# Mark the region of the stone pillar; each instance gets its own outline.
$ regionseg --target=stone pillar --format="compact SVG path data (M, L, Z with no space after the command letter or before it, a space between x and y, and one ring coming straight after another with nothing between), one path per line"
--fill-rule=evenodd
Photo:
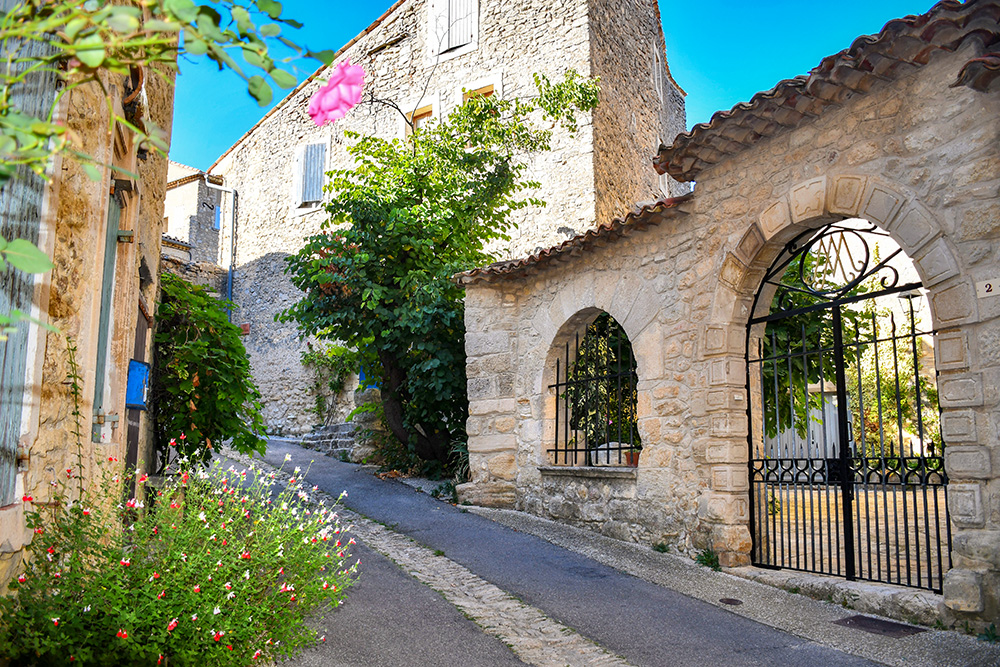
M467 425L470 472L470 482L456 487L460 502L496 507L514 507L515 491L517 437L515 431L516 420L515 377L517 366L517 335L513 328L517 320L511 310L517 306L515 295L506 293L501 287L482 286L477 289L468 291L465 302L467 371L469 414Z

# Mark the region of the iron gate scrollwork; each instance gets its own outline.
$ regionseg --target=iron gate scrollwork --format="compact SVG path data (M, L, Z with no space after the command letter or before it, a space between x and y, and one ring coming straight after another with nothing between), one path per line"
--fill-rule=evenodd
M943 464L932 348L932 332L922 322L930 320L916 275L902 250L875 226L863 220L847 220L807 232L792 240L768 271L755 300L747 336L752 543L752 562L757 566L793 569L941 591L944 573L950 568L950 530L947 511L947 477ZM762 301L771 296L769 309Z

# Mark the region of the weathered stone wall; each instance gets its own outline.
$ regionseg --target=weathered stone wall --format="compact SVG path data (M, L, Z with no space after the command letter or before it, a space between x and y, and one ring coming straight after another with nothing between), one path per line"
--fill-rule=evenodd
M174 238L191 244L192 261L219 263L222 250L220 246L221 230L215 230L216 207L223 207L223 192L209 187L204 176L167 189L164 213L167 223L162 232Z
M770 263L794 234L839 218L862 217L886 229L911 258L927 290L936 334L935 346L953 538L953 565L944 583L944 602L952 619L990 622L1000 615L1000 307L1000 297L976 294L976 282L995 280L1000 260L1000 96L949 86L973 51L966 49L954 54L937 53L929 64L849 99L840 107L735 154L700 173L694 199L671 211L646 216L657 225L521 277L471 284L466 292L471 485L462 489L465 498L498 504L512 498L518 507L635 540L668 543L684 553L711 546L728 566L749 561L746 327L753 298ZM548 387L555 348L603 310L615 317L631 339L638 363L638 416L643 448L634 480L548 474L544 450L551 438L554 397Z
M217 265L210 262L186 262L163 254L161 258L160 270L177 276L194 284L207 286L221 298L225 298L228 272Z
M594 186L596 193L596 221L608 221L631 210L637 201L649 201L686 192L688 188L668 178L662 179L646 165L662 144L687 129L683 95L665 68L664 39L658 5L640 0L589 0L589 13L592 74L601 78L601 103L594 112Z
M167 166L165 157L150 152L146 160L137 160L127 132L116 128L109 133L108 97L117 104L123 93L122 76L111 75L104 79L106 93L97 86L76 87L64 96L60 112L81 142L75 146L96 159L99 164L115 163L139 175L131 192L127 192L119 228L134 231L133 243L117 243L109 349L104 397L105 412L119 417L117 424L103 426L100 444L90 442L95 386L98 331L107 214L113 175L107 168L99 182L94 182L70 158L57 160L43 210L40 246L53 258L55 269L41 281L36 292L37 313L59 329L59 333L35 330L34 360L29 359L30 402L26 411L21 447L24 453L17 495L30 494L37 505L51 499L51 481L65 478L67 468L77 470L77 445L73 433L73 404L69 376L67 337L77 346L76 357L82 376L82 456L87 483L94 477L97 462L113 457L124 463L126 451L125 385L129 358L133 357L140 299L151 309L155 303ZM4 588L20 566L23 546L32 536L24 525L21 503L0 510L3 539L0 545L0 587ZM169 135L173 112L172 73L146 75L146 116ZM151 460L151 423L141 414L138 456L140 463ZM151 350L151 335L139 347L144 347L148 361ZM116 137L125 154L115 154Z
M335 124L318 129L306 113L309 98L327 77L325 72L296 91L241 140L209 171L226 176L226 184L239 192L234 300L240 306L239 321L251 324L247 343L254 374L265 398L265 417L272 431L297 434L308 430L316 419L309 414L311 375L298 361L305 343L298 341L294 325L274 323L274 314L296 302L300 294L283 274L284 258L300 249L306 236L316 232L324 216L322 209L295 206L292 191L295 149L310 143L327 144L327 168L349 166L344 130L389 137L403 137L404 123L396 111L380 107L359 107ZM438 119L462 101L462 91L493 84L495 93L510 98L533 95L533 72L558 80L568 67L590 76L593 22L597 19L586 0L485 0L479 3L478 43L474 49L463 48L437 63L428 55L426 2L417 0L403 4L337 56L364 67L366 91L397 102L408 112L431 104ZM521 210L509 246L497 250L506 258L548 247L596 225L600 211L624 212L623 206L653 195L657 177L645 175L662 122L656 114L642 114L626 128L606 128L616 137L595 146L595 137L606 130L584 113L575 138L556 127L550 152L530 157L527 176L542 183L536 195L548 203L545 208ZM652 1L602 0L598 5L621 26L620 31L649 34L636 81L607 87L601 102L615 108L631 105L638 89L651 88L654 77L649 60L653 41L662 49L659 27L638 25L656 15ZM604 45L616 55L602 59L602 67L627 69L632 66L628 43L610 40ZM621 138L621 132L637 132L649 138L636 154L622 152L632 141ZM648 5L647 10L618 14L616 6ZM606 182L596 183L598 163ZM612 157L598 159L595 151L607 151ZM228 236L220 241L228 249Z

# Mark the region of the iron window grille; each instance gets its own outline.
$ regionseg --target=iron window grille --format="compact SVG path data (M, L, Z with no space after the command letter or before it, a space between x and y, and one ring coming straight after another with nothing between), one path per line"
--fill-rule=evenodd
M642 445L637 426L637 367L631 344L621 326L605 312L588 326L582 339L577 335L572 343L566 342L563 357L556 360L555 371L556 382L548 387L555 392L555 424L554 445L546 451L554 465L581 466L636 466Z

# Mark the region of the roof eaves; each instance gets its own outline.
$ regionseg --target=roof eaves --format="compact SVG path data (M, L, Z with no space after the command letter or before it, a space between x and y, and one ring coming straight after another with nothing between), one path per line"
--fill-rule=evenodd
M682 182L695 180L700 171L768 136L781 132L844 102L852 94L866 94L877 80L892 80L907 70L927 64L932 54L938 51L955 51L970 39L978 41L982 51L995 51L1000 41L1000 0L942 0L924 14L890 20L878 34L857 37L848 49L826 57L806 75L780 81L772 89L755 94L749 102L741 102L728 111L717 111L707 123L698 123L690 131L678 135L671 146L661 146L653 162L658 173L665 173ZM987 53L969 61L962 70L955 85L965 85L986 93L1000 78L1000 53ZM720 146L720 137L730 141Z
M663 199L643 206L621 218L617 218L594 229L573 237L554 247L540 251L524 258L500 262L456 274L452 278L455 283L462 286L521 277L580 255L595 247L606 245L633 233L658 224L665 219L687 212L680 207L693 199L694 194L690 193L679 197Z

